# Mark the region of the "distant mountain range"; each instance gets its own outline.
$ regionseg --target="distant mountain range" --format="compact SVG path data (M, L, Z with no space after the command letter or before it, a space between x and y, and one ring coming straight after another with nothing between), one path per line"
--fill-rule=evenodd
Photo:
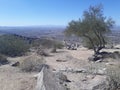
M42 38L40 37L45 38L43 37L52 38L63 39L65 37L63 33L63 31L64 31L66 27L64 26L39 26L35 27L29 26L31 27L0 27L0 35L5 34L17 34L22 36L31 37ZM112 33L108 35L108 36L116 38L118 37L119 39L120 35L120 26L116 26L112 29Z
M10 34L16 34L28 37L38 37L36 38L45 37L55 37L53 38L59 37L63 37L63 32L65 29L65 27L63 26L41 26L39 27L0 27L0 34L7 34L5 33Z

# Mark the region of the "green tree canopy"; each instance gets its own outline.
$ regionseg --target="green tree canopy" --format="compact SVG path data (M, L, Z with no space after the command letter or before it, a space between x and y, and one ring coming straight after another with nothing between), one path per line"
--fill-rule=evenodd
M113 28L114 22L112 19L113 18L108 18L104 16L103 12L103 8L102 5L97 5L95 6L90 6L89 9L83 12L83 18L75 21L76 20L72 20L67 27L66 31L65 29L65 34L70 35L74 34L75 35L80 36L78 37L82 37L83 41L85 41L87 47L89 47L93 49L95 53L95 54L99 53L100 50L105 47L106 41L105 37L107 32L111 31L112 26Z

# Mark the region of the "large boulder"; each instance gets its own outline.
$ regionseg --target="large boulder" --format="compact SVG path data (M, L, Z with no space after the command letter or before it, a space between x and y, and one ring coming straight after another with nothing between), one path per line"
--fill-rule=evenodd
M61 84L60 85L59 78L56 77L56 76L50 69L46 68L43 67L40 73L36 75L37 79L37 81L36 90L66 90L66 87Z

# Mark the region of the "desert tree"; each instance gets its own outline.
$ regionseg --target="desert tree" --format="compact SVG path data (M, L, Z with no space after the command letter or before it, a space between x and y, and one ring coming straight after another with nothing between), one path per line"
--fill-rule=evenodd
M95 6L90 6L89 9L84 11L83 14L82 18L77 20L73 20L70 22L69 23L65 31L65 34L68 35L73 35L73 34L78 36L81 37L86 44L87 47L93 49L95 54L99 54L100 50L104 48L107 42L106 35L109 31L110 32L114 24L114 20L113 22L112 18L106 18L108 17L104 16L103 11L103 6L100 4Z

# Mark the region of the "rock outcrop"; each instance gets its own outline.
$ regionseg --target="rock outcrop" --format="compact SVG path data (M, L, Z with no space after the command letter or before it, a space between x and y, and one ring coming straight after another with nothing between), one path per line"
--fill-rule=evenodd
M36 90L66 90L65 86L63 86L63 85L59 83L59 80L53 72L49 69L43 67L39 74L35 75L36 78L37 76L37 81Z

